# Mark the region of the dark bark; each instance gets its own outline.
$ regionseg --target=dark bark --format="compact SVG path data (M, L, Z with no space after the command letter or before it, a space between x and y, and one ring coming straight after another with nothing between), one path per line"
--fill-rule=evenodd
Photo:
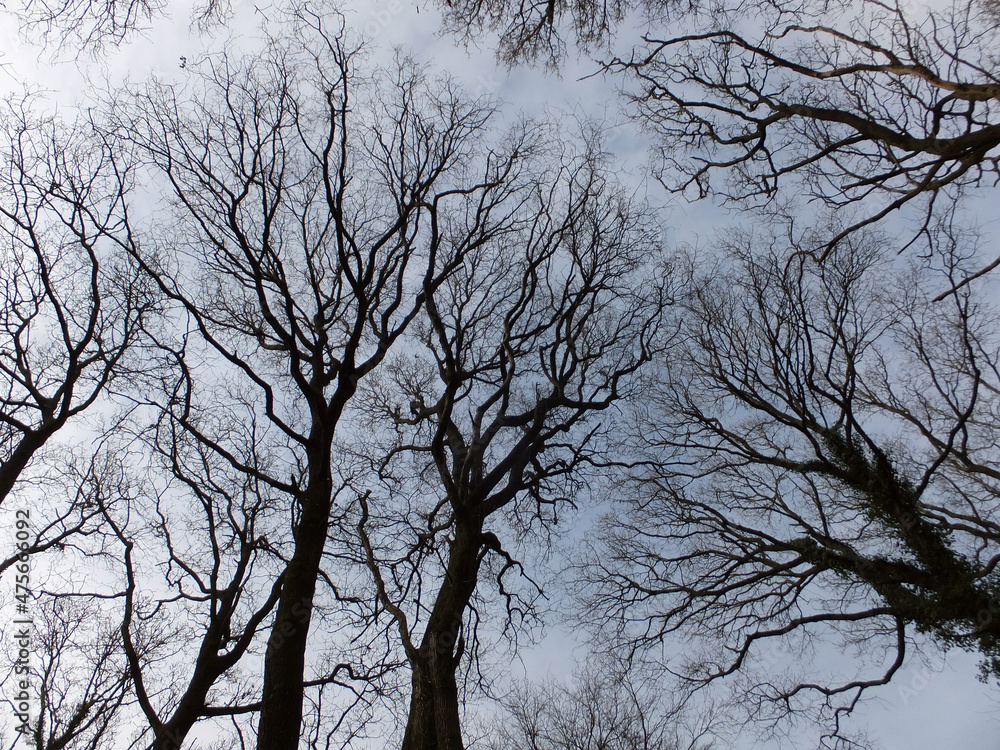
M32 457L46 442L51 436L63 426L65 419L61 419L48 422L44 428L30 431L23 436L9 457L0 463L0 504L4 501L15 485L22 471L26 468Z
M355 394L360 374L352 362L356 345L347 348L346 362L341 366L336 390L328 402L322 398L322 383L333 376L321 368L313 380L312 426L307 454L309 473L308 484L296 499L301 505L301 515L294 531L294 552L283 573L279 600L265 655L261 708L256 747L260 750L294 750L298 748L303 714L305 659L314 598L329 527L333 499L332 446L335 430L346 405ZM368 306L361 304L357 316L362 320Z
M307 640L317 580L328 528L332 491L329 469L329 446L323 463L311 463L320 474L305 494L301 519L296 530L295 550L285 573L281 596L268 642L265 659L262 704L257 743L258 750L295 750L298 746L304 695L303 679Z
M462 618L476 587L481 559L482 521L474 517L459 522L456 526L455 537L450 546L449 564L429 619L416 659L412 660L412 690L408 722L402 746L404 750L463 750L456 671L464 649L462 634Z

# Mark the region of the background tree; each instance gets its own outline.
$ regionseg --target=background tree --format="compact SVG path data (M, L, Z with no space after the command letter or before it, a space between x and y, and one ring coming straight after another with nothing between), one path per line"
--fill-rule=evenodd
M660 684L641 684L611 665L598 663L577 669L568 685L550 679L538 684L524 684L503 701L504 712L487 723L483 746L489 750L709 750L715 743L711 717L692 721L682 706L670 705Z
M52 596L45 593L32 608L33 662L29 678L12 670L2 683L7 697L17 694L19 681L29 679L38 701L37 715L29 725L30 732L26 736L16 735L7 748L29 747L35 750L63 750L68 747L83 750L111 750L119 738L124 708L130 701L130 685L118 639L105 603L98 600L72 596Z
M115 48L136 40L161 21L182 10L200 31L209 33L233 19L231 3L226 0L211 0L181 7L166 0L25 0L4 6L3 15L20 27L22 34L43 49L53 50L53 57L82 56L98 57L112 53Z
M821 264L756 232L732 241L716 264L698 262L688 297L679 305L681 336L640 419L635 496L607 526L604 555L591 562L595 612L614 618L616 633L640 655L675 633L712 640L712 648L689 657L685 674L696 688L817 639L838 638L866 664L882 664L859 675L848 663L824 676L817 666L786 679L758 674L745 694L758 717L811 707L808 697L818 695L835 720L831 738L864 691L890 681L920 632L944 650L954 647L980 653L984 678L998 676L999 547L996 458L998 371L997 309L967 289L935 304L926 291L940 275L951 284L977 262L961 237L942 232L938 249L945 266L901 269L885 259L882 238L851 235Z
M121 234L127 233L124 206L129 187L127 174L117 171L108 150L83 123L70 125L36 114L29 99L11 101L0 121L0 163L4 169L0 186L0 285L0 504L15 496L22 500L42 492L51 492L50 501L32 510L29 552L38 553L71 541L74 534L93 531L99 523L99 510L88 499L95 469L92 451L66 443L54 450L54 438L71 423L94 434L94 422L85 427L79 418L93 407L125 368L125 357L144 323L156 313L155 303L134 266L115 252ZM18 558L17 553L0 561L2 571Z
M659 319L667 302L665 267L658 229L648 212L609 179L602 155L591 150L560 164L535 166L536 182L524 197L509 231L475 247L443 284L427 293L426 320L413 330L422 349L402 354L393 366L383 370L364 404L370 416L363 429L376 436L390 429L391 444L359 440L363 456L374 457L379 484L367 486L365 473L357 481L361 514L356 526L382 607L390 614L413 675L404 745L405 750L462 749L459 669L476 663L486 605L479 581L489 577L506 604L506 620L498 627L515 630L533 612L531 586L541 593L514 554L534 555L524 537L532 532L552 533L561 513L581 500L589 471L609 461L604 450L613 441L612 412L617 402L632 395L637 373L661 345ZM525 575L528 592L515 582L519 572Z

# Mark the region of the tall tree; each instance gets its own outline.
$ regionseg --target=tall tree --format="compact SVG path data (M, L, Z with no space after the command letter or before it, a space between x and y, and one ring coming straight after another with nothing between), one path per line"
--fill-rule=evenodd
M342 512L333 470L335 435L360 382L380 365L438 288L477 248L507 233L535 183L523 166L533 147L529 132L491 143L489 104L469 100L449 81L430 81L406 59L386 69L364 72L357 52L345 43L341 18L304 10L258 56L209 59L194 71L191 92L155 85L115 105L120 148L133 150L172 192L173 214L155 219L160 229L126 247L171 303L181 338L164 336L159 342L180 374L158 397L164 427L194 451L178 473L188 475L202 462L196 481L183 480L203 504L222 502L215 516L248 494L266 508L272 533L256 539L233 527L239 543L225 554L273 555L281 561L265 655L257 748L297 749L302 723L308 638L320 580L322 597L342 598L337 584L323 574L322 564L332 517ZM239 637L215 613L243 596L239 575L227 585L184 568L177 577L195 581L213 610L195 668L206 667L179 731L158 733L157 747L178 747L189 727L205 714L206 688L227 670L269 608L264 602ZM150 700L144 708L153 726L164 723ZM208 469L222 465L223 485L215 486Z
M605 449L613 441L612 412L619 401L633 395L638 372L662 344L659 320L668 301L660 233L650 214L608 176L605 158L592 148L560 165L538 164L536 184L518 209L518 224L467 254L464 265L426 297L426 322L415 329L421 349L404 354L378 377L366 402L369 434L392 436L389 446L370 440L360 443L381 483L365 487L365 473L356 481L361 509L357 530L380 600L400 638L413 677L403 748L407 750L462 749L460 668L476 662L480 640L479 622L488 616L486 581L506 604L502 630L514 632L532 612L533 582L519 557L532 554L524 535L536 533L542 546L564 512L579 502L594 468L609 461Z

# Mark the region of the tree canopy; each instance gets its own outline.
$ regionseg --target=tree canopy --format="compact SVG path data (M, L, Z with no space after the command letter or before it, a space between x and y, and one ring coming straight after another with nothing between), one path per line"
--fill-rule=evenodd
M990 0L929 7L864 0L852 4L453 0L438 4L445 39L488 44L507 66L542 65L552 77L577 53L621 88L620 107L652 141L648 183L626 174L594 119L519 115L407 56L364 44L340 9L309 3L264 8L261 40L231 40L198 59L184 59L178 83L154 75L96 89L73 117L47 112L44 93L26 90L0 115L0 512L10 521L0 571L29 630L12 652L3 687L19 724L2 742L42 750L364 748L375 742L409 749L706 747L746 718L782 729L807 716L826 746L852 746L848 714L896 677L916 651L975 653L984 682L1000 679L999 341L992 217L1000 154L1000 13ZM67 55L106 60L173 7L149 2L30 2L12 11L28 36ZM541 624L570 624L593 643L571 683L522 684L511 667ZM660 195L730 208L731 225L709 236L656 207ZM216 1L187 10L200 34L223 28L235 8Z

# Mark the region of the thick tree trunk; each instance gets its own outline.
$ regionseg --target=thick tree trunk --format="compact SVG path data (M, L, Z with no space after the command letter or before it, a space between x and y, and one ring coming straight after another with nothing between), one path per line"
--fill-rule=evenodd
M473 520L458 524L455 538L451 545L448 568L437 597L422 640L417 659L412 664L412 691L407 726L402 746L403 750L465 750L461 732L459 699L456 676L462 653L459 642L462 618L477 584L482 524Z
M32 457L61 426L65 420L57 420L46 424L41 428L24 435L10 456L0 462L0 504L4 500L14 487L21 473L29 463Z
M332 489L330 470L330 451L328 447L316 456L310 456L310 469L314 474L302 497L302 513L296 531L293 555L285 571L281 594L265 655L262 701L256 750L297 750L302 720L304 691L303 684L306 647L316 585L328 529Z
M458 692L455 674L455 662L450 648L437 658L432 652L428 662L414 667L412 678L412 693L407 727L403 745L404 750L464 750L461 732Z

